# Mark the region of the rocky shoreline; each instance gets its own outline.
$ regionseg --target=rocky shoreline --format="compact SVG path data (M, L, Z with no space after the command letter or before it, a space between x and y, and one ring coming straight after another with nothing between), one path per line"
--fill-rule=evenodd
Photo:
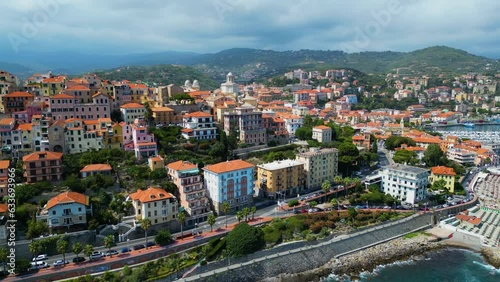
M413 238L400 238L381 244L332 260L328 263L319 268L295 274L282 274L276 277L263 279L262 282L274 282L283 281L290 282L319 281L324 278L333 273L339 276L348 276L352 278L358 278L361 272L372 272L377 266L389 264L397 261L412 260L419 260L426 257L431 252L449 247L470 249L467 245L463 245L445 241L439 241L433 236L420 235ZM485 249L480 251L485 258L485 260L496 268L500 268L500 253L491 249Z

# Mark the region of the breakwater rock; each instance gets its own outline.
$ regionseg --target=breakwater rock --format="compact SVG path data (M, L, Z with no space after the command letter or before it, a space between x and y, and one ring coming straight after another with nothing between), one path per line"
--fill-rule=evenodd
M488 264L492 265L493 266L498 269L500 269L500 248L482 248L480 252Z

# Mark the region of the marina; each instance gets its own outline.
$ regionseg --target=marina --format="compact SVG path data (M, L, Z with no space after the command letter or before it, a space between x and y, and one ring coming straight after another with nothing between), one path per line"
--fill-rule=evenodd
M462 139L468 139L480 142L485 145L498 144L500 144L500 132L498 131L454 131L440 130L435 131L445 136L450 136L448 135L456 136Z

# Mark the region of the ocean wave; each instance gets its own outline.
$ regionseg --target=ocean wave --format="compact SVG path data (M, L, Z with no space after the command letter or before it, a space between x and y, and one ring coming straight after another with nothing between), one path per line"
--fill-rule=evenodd
M482 263L477 261L473 261L473 264L480 266L487 270L491 272L491 273L500 274L500 269L496 269L494 266L487 264Z

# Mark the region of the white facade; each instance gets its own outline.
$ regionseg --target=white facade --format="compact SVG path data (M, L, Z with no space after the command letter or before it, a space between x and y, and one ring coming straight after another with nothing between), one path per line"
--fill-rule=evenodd
M430 173L428 169L426 169L398 164L390 166L388 166L379 172L382 179L382 192L389 194L396 199L410 204L414 204L426 198L426 190L428 186L428 180Z
M232 73L228 73L226 77L226 82L221 84L221 93L226 94L232 94L237 95L239 92L239 85L234 82L234 77Z
M136 192L129 195L129 200L132 200L132 204L135 210L137 220L148 218L153 225L168 222L176 219L178 211L177 206L177 199L171 194L160 188L149 187L147 190L139 190Z
M292 116L283 117L283 119L285 122L285 126L288 133L294 135L296 130L303 125L303 123L304 119L302 117L294 115L290 115Z
M316 126L318 127L314 127L312 131L312 139L317 140L317 141L322 143L331 142L332 140L332 130L330 127L324 126Z
M476 156L476 153L474 152L463 149L457 148L452 148L447 150L447 158L450 160L455 161L463 165L464 164L474 164Z
M321 184L326 180L333 182L334 177L338 174L338 150L334 148L326 148L322 149L318 148L310 148L310 151L297 154L296 159L298 161L304 163L304 169L306 172L307 177L306 180L306 185L308 189L321 187Z
M124 122L128 124L134 123L135 120L144 118L145 112L145 107L142 105L135 103L130 103L122 106L120 108Z
M183 117L183 130L181 130L182 136L186 139L193 138L197 140L211 140L216 139L217 133L217 129L214 123L212 115L202 112L196 112L188 114Z

